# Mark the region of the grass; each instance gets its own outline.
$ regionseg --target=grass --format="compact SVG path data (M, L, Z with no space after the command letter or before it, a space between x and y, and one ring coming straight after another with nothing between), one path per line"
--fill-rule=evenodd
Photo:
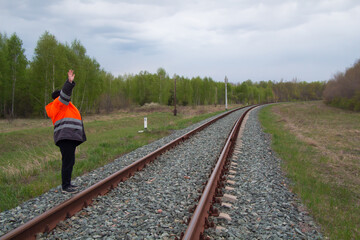
M322 102L311 102L307 103L292 103L271 105L264 108L260 113L259 117L266 131L272 135L272 147L283 161L283 170L292 181L292 191L296 193L307 207L311 214L320 225L325 236L331 239L360 239L360 181L359 177L360 171L360 114L325 106Z
M50 119L32 119L28 120L18 119L12 122L0 121L0 211L10 209L61 184L61 155L59 149L53 143L53 128ZM178 108L178 115L174 117L170 108L163 107L154 109L142 108L129 112L121 112L104 115L88 116L84 118L84 125L88 140L76 149L76 161L73 172L74 178L108 163L120 156L144 145L170 134L174 130L183 128L221 112L222 107ZM143 133L137 132L143 129L143 116L148 117L148 131Z

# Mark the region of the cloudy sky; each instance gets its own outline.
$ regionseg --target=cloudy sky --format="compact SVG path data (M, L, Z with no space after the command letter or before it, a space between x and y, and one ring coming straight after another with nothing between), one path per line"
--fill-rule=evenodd
M137 73L143 69L153 73L161 66L171 75L176 74L188 77L199 76L203 77L208 76L217 81L223 81L225 74L231 82L240 82L250 79L254 81L281 80L289 81L295 78L301 81L321 81L330 79L334 74L351 66L360 58L360 0L266 0L262 1L250 0L121 0L66 0L62 1L48 0L0 0L0 32L9 36L15 32L22 40L28 58L32 59L38 39L46 30L54 35L60 43L70 43L77 38L85 47L89 56L95 58L105 70L115 75L130 73Z

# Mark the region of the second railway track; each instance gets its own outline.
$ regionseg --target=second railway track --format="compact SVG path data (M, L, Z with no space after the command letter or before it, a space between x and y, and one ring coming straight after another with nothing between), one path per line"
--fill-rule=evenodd
M121 182L118 187L106 195L96 198L92 204L73 216L62 222L50 233L40 234L37 238L55 239L59 238L66 239L100 238L117 239L151 239L168 238L172 239L186 230L187 219L192 215L188 210L194 203L194 199L199 197L202 185L207 179L219 155L232 126L246 109L241 109L224 118L219 120L186 141L157 158L155 162L147 166L145 170L139 172L125 182ZM86 184L100 180L102 177L95 174L101 170L88 174L94 178L87 179L87 177L81 178L77 183L82 182Z

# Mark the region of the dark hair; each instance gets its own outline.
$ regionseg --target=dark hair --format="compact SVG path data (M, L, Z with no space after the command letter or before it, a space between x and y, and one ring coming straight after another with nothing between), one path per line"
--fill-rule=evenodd
M58 97L60 96L60 90L55 90L52 94L52 99L54 99L54 100Z

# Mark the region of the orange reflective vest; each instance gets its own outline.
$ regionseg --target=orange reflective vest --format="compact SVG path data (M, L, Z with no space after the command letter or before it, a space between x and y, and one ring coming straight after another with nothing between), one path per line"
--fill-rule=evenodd
M46 106L46 111L49 118L51 118L52 122L54 126L54 141L56 145L60 140L72 140L76 141L80 144L85 141L86 141L86 137L85 133L82 119L79 111L70 101L72 89L75 85L75 83L66 82L60 93L60 96Z

